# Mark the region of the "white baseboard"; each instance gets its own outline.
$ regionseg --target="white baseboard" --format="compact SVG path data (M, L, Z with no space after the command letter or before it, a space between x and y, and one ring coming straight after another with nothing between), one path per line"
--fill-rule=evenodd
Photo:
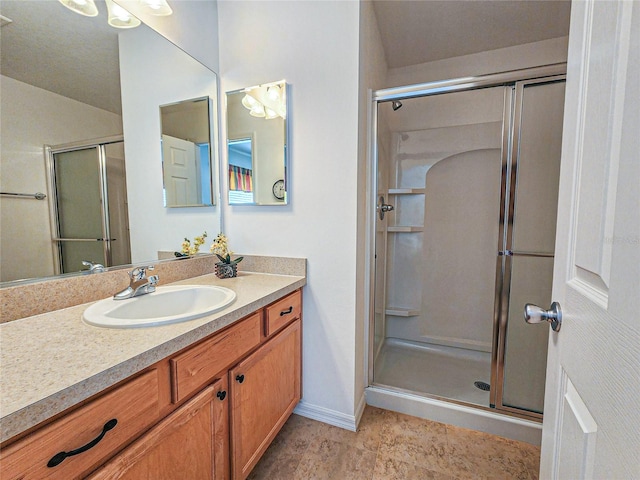
M349 415L323 407L311 404L303 400L294 408L294 413L315 420L355 432L357 429L357 425L364 409L365 403L364 394L360 402L356 415Z

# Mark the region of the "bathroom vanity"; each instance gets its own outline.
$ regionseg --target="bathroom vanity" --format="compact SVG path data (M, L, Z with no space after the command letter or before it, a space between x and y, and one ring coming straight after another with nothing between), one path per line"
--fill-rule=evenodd
M211 274L186 280L177 284L224 285L238 293L235 303L218 313L179 324L127 330L91 327L79 319L87 304L3 324L2 447L0 461L3 479L53 478L130 479L148 478L245 479L294 409L301 396L301 366L302 288L305 277L246 273L223 282ZM5 351L13 339L28 327L33 333L25 348L37 356L37 348L45 350L29 364L28 354ZM12 378L5 370L19 364L23 370Z

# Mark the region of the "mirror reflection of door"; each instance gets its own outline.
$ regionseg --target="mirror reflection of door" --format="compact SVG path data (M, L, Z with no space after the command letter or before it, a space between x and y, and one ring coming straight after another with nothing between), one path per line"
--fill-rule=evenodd
M209 206L214 205L213 198L210 135L210 99L206 97L181 101L176 103L160 106L164 193L164 207L174 207Z
M251 137L241 139L228 141L229 183L229 202L232 204L249 204L254 203L253 184L253 164L252 141Z
M163 169L165 196L165 206L188 205L195 205L200 203L201 194L199 162L195 143L166 135L162 135Z

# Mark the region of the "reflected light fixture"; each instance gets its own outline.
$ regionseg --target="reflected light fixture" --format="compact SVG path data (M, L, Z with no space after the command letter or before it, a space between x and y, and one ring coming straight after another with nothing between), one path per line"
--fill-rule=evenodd
M141 21L132 15L122 7L114 3L113 0L106 0L106 2L108 13L108 24L116 28L134 28L140 25Z
M171 8L168 4L166 0L140 0L141 3L150 9L150 14L158 16L167 16L173 13Z
M267 120L276 118L279 116L277 112L270 108L266 107L265 108L265 117Z
M98 10L93 0L59 0L60 3L74 12L85 16L94 17L98 15Z
M264 118L268 120L280 117L286 119L286 94L282 85L273 83L275 84L267 84L249 88L244 90L246 92L241 102L244 107L249 110L250 115L256 117Z

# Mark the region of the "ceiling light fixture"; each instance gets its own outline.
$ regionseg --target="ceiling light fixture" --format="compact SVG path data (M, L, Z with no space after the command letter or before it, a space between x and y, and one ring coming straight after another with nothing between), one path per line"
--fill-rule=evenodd
M150 9L149 13L153 15L160 16L167 16L173 13L171 8L168 4L166 0L140 0L140 4L141 3Z
M108 13L108 24L116 28L134 28L140 25L141 21L132 15L122 7L114 3L113 0L106 0L106 2Z
M98 15L98 10L93 0L59 0L60 3L71 10L77 13L85 16L94 17Z

